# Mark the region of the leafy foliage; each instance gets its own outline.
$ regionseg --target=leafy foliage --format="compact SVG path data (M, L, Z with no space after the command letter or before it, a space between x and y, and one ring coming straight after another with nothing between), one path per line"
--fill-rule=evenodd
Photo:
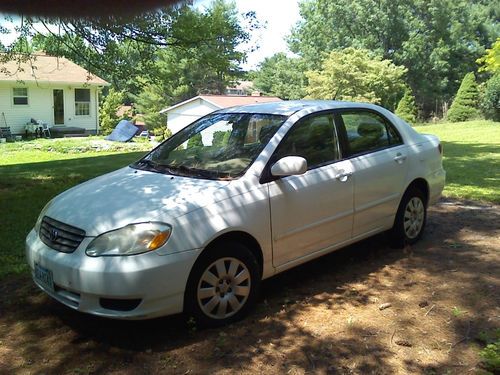
M214 131L213 136L212 145L215 146L219 147L227 144L229 140L231 133L230 131Z
M407 88L403 97L399 102L395 112L396 116L397 115L408 123L413 124L416 122L417 110L414 97L411 91L411 89Z
M311 0L300 2L300 13L302 18L293 29L289 38L289 46L292 51L303 57L306 64L314 69L319 69L326 54L348 47L365 48L393 61L397 65L402 65L408 68L406 81L415 94L417 102L426 115L435 110L436 101L448 101L455 93L461 78L468 72L475 69L475 60L483 54L485 46L490 46L500 34L500 28L498 10L492 3L481 0L409 0Z
M19 28L21 34L18 42L5 48L7 54L1 58L7 60L20 53L30 53L34 50L44 50L51 55L64 56L112 83L115 88L138 95L143 88L136 78L141 77L154 81L161 76L162 69L156 65L161 51L166 51L172 57L180 58L177 70L187 74L194 65L197 69L197 85L193 84L195 90L207 92L221 92L227 84L241 75L239 64L246 59L246 51L235 48L250 40L249 31L260 27L253 12L238 14L235 5L221 0L216 0L205 11L191 6L186 2L181 2L180 5L162 8L132 17L113 16L96 19L63 19L23 18L24 22ZM32 44L20 42L32 39ZM200 85L202 79L206 81L206 85Z
M306 73L309 81L306 91L309 98L320 99L335 99L361 101L376 103L394 109L397 97L401 95L404 89L403 77L407 68L394 65L391 61L373 55L367 50L361 49L347 48L341 51L332 51L323 62L321 70L310 71Z
M302 59L296 58L289 58L283 53L279 53L267 58L261 63L253 81L255 87L265 94L277 96L283 99L301 99L306 95L305 89L307 80L305 74L305 67Z
M166 126L166 119L164 115L159 112L167 106L167 102L161 85L148 82L144 82L143 89L139 95L134 96L136 109L142 116L147 128L153 130L158 128L162 128Z
M475 78L474 73L471 72L466 74L462 82L455 98L448 112L448 120L452 122L459 122L468 120L478 116L477 105L478 107L478 95L479 95Z
M120 119L117 114L117 111L122 104L123 103L124 95L123 93L111 88L106 96L102 102L99 116L100 124L100 133L105 135L110 134L117 124Z
M480 106L486 118L491 119L495 121L500 121L500 71L491 77L483 86L483 90L480 97Z
M196 147L203 146L202 136L201 133L197 133L199 134L196 134L190 138L189 139L187 144L187 148L192 148Z
M491 49L487 49L484 56L477 60L477 63L481 64L482 66L480 70L490 72L494 74L500 73L500 36L493 45Z

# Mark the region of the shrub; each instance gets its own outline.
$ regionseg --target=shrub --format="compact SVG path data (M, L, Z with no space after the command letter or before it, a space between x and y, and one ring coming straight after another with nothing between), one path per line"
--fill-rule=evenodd
M495 74L488 80L484 86L484 89L481 96L480 105L481 109L483 113L486 118L491 119L495 121L500 121L500 72Z
M409 87L405 92L404 96L402 98L399 102L397 108L395 112L398 116L407 122L413 125L416 121L417 110L414 97Z
M496 329L492 331L481 332L478 337L486 346L481 350L479 354L482 359L482 363L483 367L489 371L496 373L500 370L500 329Z
M471 72L466 74L458 90L455 98L448 112L448 120L452 122L457 122L464 121L478 117L478 112L477 108L479 95L474 73Z
M201 133L198 133L193 136L188 140L187 147L188 148L203 146L202 136Z
M154 129L153 128L153 133L156 141L162 141L169 138L172 134L170 130L169 130L167 126L161 126Z
M100 133L106 135L111 133L116 126L120 119L117 115L117 110L122 104L124 97L123 93L112 88L110 88L108 95L104 99L100 111Z

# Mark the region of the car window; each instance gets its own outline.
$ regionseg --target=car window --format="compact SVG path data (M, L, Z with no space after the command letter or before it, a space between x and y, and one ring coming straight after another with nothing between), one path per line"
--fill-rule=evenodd
M286 156L300 156L306 159L308 164L308 169L314 168L321 165L327 164L340 159L339 147L334 125L332 114L321 114L323 115L311 116L297 123L289 132L286 137L280 145L275 155L275 161Z
M347 135L347 141L349 148L349 154L353 155L365 153L371 151L377 150L402 143L401 137L393 126L380 116L371 112L358 111L354 112L346 112L341 114Z

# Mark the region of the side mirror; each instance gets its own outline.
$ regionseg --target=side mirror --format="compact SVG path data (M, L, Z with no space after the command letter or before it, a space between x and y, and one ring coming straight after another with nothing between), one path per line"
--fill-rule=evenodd
M304 174L307 170L307 162L304 158L297 156L288 156L282 158L272 165L271 170L271 174L274 176L282 176L299 175Z

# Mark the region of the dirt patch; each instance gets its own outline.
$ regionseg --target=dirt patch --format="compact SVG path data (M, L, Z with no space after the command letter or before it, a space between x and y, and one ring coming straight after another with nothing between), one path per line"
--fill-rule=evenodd
M96 373L127 374L150 373L197 374L203 373L328 374L472 374L479 370L478 333L500 327L500 207L460 201L444 201L430 209L425 237L417 245L399 251L389 248L384 236L377 236L265 281L257 308L242 322L217 330L198 330L180 317L170 317L142 322L111 321L77 313L53 301L37 290L26 277L6 280L0 287L0 373Z

